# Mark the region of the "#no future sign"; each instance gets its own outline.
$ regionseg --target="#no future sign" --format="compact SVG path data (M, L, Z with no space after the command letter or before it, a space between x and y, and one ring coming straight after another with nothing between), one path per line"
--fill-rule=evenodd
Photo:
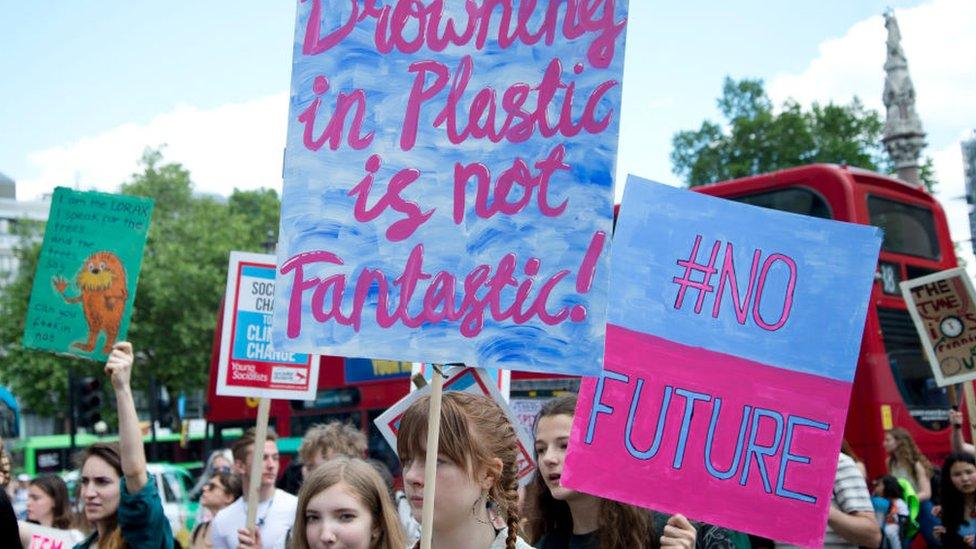
M614 239L605 369L601 377L583 380L562 482L578 490L780 540L811 547L821 545L880 241L880 229L772 211L630 177L625 193Z

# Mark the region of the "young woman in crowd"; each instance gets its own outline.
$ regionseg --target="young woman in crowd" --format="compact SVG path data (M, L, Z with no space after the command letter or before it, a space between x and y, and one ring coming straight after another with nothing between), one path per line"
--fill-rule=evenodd
M242 483L240 478L232 473L216 470L210 477L207 483L203 485L200 500L200 506L206 508L208 516L213 517L222 509L229 505L242 495ZM213 546L210 529L210 520L196 524L190 537L191 549L206 549Z
M305 479L298 497L298 508L295 520L290 547L294 549L325 549L335 547L344 547L350 549L404 549L406 543L402 534L397 514L385 483L374 467L361 459L340 456L329 460L315 468Z
M660 537L656 535L650 513L639 508L581 493L562 487L560 481L577 401L575 395L552 399L544 405L536 420L535 443L538 469L526 497L527 524L531 542L540 549L566 549L570 547L584 549L629 549L647 547L677 547L690 548L695 546L696 531L684 516L675 515L669 519Z
M82 451L79 464L81 471L81 485L80 498L85 516L95 529L91 535L75 547L85 549L96 546L100 549L115 549L127 546L149 549L172 549L174 542L169 523L165 516L155 482L148 476L141 432L138 422L130 383L133 355L131 343L121 342L115 344L106 364L105 371L110 377L116 398L119 427L119 443L96 443Z
M944 461L941 480L941 511L942 527L936 527L936 532L941 534L941 541L945 547L973 547L976 540L976 457L967 453L952 454Z
M932 494L930 478L933 470L932 465L919 449L908 431L903 428L895 427L884 434L883 446L888 455L887 463L889 472L892 476L907 480L914 490L920 504L918 516L919 528L927 543L931 546L938 546L938 541L934 538L933 531L937 521L933 514Z
M199 479L190 491L190 498L196 500L202 495L204 486L208 483L211 477L218 472L224 472L228 473L232 471L233 459L230 449L222 448L211 452L207 460L202 473ZM209 520L210 517L202 520Z
M529 545L518 536L519 522L517 468L517 438L515 430L500 407L491 398L459 392L446 392L443 396L439 434L439 454L428 456L426 450L429 397L421 397L407 409L401 419L397 436L397 451L403 467L404 488L414 517L420 523L422 518L425 464L427 459L437 459L432 542L433 547L488 549L529 549Z
M27 520L43 526L65 530L71 528L73 522L71 512L67 486L59 476L49 474L37 477L29 482L27 509Z

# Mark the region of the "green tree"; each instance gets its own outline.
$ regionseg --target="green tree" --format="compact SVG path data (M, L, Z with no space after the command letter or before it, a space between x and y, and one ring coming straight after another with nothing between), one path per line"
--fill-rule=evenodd
M121 193L154 198L155 203L128 336L138 352L138 364L133 383L136 388L148 388L150 376L171 395L206 387L216 320L224 289L229 252L235 250L262 252L276 240L279 203L277 193L272 190L245 191L235 190L226 202L214 197L194 195L189 171L177 163L164 163L161 151L147 149L141 160L142 170L121 186ZM82 363L79 367L96 372L101 366L85 361L78 361L20 348L20 340L35 267L40 248L35 231L33 237L25 234L17 251L23 262L15 282L0 290L0 379L10 383L14 391L31 410L43 414L63 413L67 362ZM176 401L173 397L171 404L174 418Z
M678 132L673 137L671 158L674 172L690 186L705 184L812 163L829 163L846 164L884 173L892 172L881 142L884 125L879 113L864 107L856 97L847 105L814 103L807 111L793 100L788 100L776 111L765 91L762 80L746 79L735 81L727 77L717 105L725 120L721 124L705 120L699 129ZM922 169L923 180L930 190L934 184L933 171Z
M35 413L56 419L61 422L66 421L68 369L73 367L81 374L95 373L99 368L89 361L27 349L22 346L22 339L32 285L41 247L43 224L26 220L19 220L13 232L18 239L14 252L19 262L18 274L13 281L0 289L0 382L10 387L22 403Z

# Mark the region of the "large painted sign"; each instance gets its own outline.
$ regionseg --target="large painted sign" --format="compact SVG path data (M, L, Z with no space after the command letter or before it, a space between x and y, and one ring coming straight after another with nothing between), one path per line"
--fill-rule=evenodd
M938 385L945 386L976 379L976 299L971 281L963 268L956 268L899 283L908 306L908 310L917 328Z
M744 205L631 177L627 186L614 239L605 370L601 378L584 380L562 479L563 485L585 492L667 512L680 512L699 520L800 545L820 546L827 518L837 461L881 237L877 228L822 220Z
M80 192L58 186L54 192L32 290L23 339L24 346L101 361L106 359L115 342L126 339L154 202L148 198L92 192Z
M216 394L230 396L259 397L298 400L310 400L316 397L319 361L317 356L278 350L272 344L271 325L274 302L275 267L274 256L234 251L230 255L223 319Z
M484 367L596 375L602 368L614 164L616 156L627 0L559 0L487 2L395 1L382 4L340 1L305 0L298 2L288 135L285 159L274 325L275 347L290 351L437 363L461 362Z

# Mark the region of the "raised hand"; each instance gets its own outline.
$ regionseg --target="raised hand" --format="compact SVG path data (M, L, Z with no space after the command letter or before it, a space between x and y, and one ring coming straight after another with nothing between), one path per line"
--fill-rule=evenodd
M113 387L117 390L128 388L130 384L132 366L133 362L133 351L131 343L127 342L118 342L113 347L105 366L105 373L110 377Z
M661 547L675 547L689 549L695 547L696 537L696 530L686 518L680 514L676 514L669 518L660 539Z

